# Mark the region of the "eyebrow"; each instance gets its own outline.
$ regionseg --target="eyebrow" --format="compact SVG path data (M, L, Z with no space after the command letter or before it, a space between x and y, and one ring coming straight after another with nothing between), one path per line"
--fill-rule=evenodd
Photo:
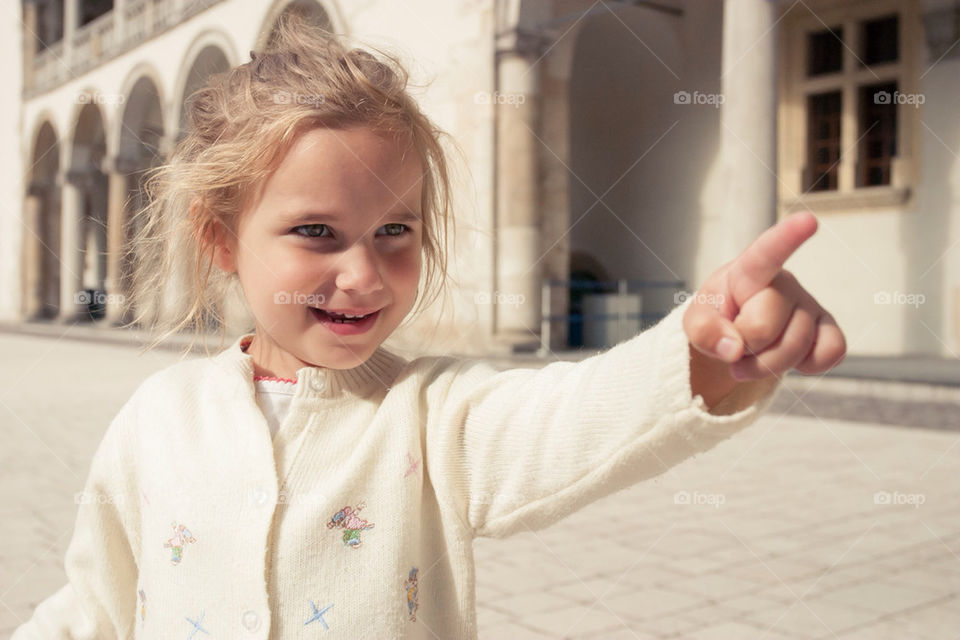
M282 219L286 222L315 221L326 222L335 222L339 220L340 216L331 213L311 212L285 212L281 213ZM397 219L409 222L421 222L421 217L407 210L383 215L386 218Z

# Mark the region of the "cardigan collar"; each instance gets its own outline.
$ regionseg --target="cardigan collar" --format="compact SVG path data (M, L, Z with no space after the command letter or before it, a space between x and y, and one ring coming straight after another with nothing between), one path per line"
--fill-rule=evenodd
M379 346L365 362L353 368L345 369L338 369L316 366L304 366L296 371L296 392L293 398L328 398L346 394L364 396L390 387L405 362L401 358ZM214 357L220 364L227 365L230 370L240 373L251 393L254 392L254 372L253 357L244 351L254 336L254 333L247 333L238 337L230 347Z

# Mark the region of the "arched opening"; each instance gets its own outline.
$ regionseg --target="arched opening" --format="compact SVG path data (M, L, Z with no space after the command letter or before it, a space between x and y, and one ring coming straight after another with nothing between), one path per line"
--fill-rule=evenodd
M105 128L101 112L95 104L86 103L78 116L72 148L69 180L76 191L77 243L76 247L64 247L65 251L80 251L80 274L70 274L77 286L76 291L68 292L74 299L77 319L101 319L105 313L107 258L107 178L102 169L106 148Z
M568 346L572 348L582 347L584 343L583 335L584 321L584 296L600 288L591 283L608 282L610 278L608 272L597 259L591 255L577 251L573 251L570 256L570 286L568 290L569 317L568 332Z
M192 94L203 87L209 77L214 74L227 71L231 68L227 56L218 45L206 45L196 56L185 79L184 88L181 94L182 98L180 109L179 127L177 135L178 142L186 136L189 130L189 112Z
M125 250L131 237L139 230L136 226L142 222L134 214L142 209L147 203L144 185L145 172L163 162L160 147L164 134L162 106L157 87L149 77L141 77L134 85L126 102L122 116L117 161L115 165L116 174L110 179L120 181L120 187L115 187L122 195L123 202L118 222L122 228L118 230L111 230L119 239L113 244L118 250L123 249L122 257L116 266L116 292L125 297L130 294L132 276L135 265L133 256L128 255ZM131 321L134 311L126 308L127 316L113 318L114 324L124 324Z
M269 34L264 38L263 32L258 40L260 47L272 45L275 39L277 23L283 15L295 15L303 19L309 24L321 27L332 32L334 28L329 16L322 6L314 0L294 0L284 6L280 11L275 13L275 17L269 21Z
M28 177L28 187L24 202L24 250L23 315L28 320L48 320L58 317L60 306L60 260L61 208L60 189L58 183L60 145L52 125L45 121L37 133L31 157L31 171Z

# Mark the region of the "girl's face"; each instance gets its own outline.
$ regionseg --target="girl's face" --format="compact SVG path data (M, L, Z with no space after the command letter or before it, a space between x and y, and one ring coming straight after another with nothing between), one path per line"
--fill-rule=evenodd
M415 303L421 265L422 231L421 201L422 167L414 151L364 126L341 129L314 128L300 135L273 174L263 184L249 209L241 214L236 235L217 247L214 260L221 269L237 273L244 293L256 319L255 337L246 351L253 356L255 374L294 378L297 370L305 365L344 369L361 365L404 319ZM359 324L336 324L312 307L357 315L376 313Z

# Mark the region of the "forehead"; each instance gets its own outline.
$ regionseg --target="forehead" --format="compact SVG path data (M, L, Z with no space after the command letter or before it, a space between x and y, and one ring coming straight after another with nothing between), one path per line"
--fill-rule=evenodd
M365 127L346 128L314 128L301 133L263 186L263 203L273 207L282 201L285 209L308 206L334 210L345 208L394 208L402 202L415 211L419 208L422 173L421 164L417 153L409 143Z

